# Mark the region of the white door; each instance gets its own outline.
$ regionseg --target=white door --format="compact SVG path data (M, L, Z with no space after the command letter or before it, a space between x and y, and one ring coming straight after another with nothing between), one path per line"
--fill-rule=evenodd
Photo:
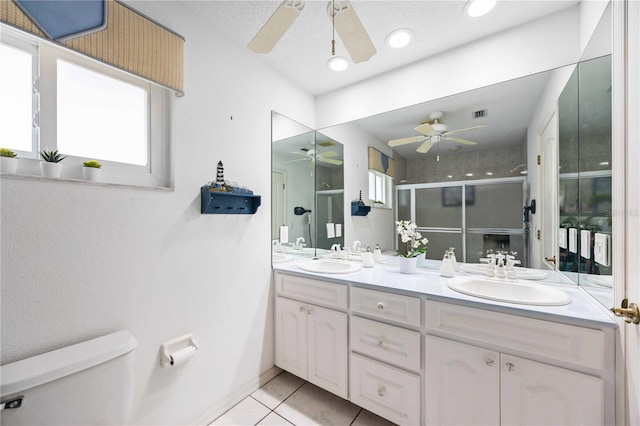
M640 76L638 72L640 65L640 2L634 1L625 2L628 8L627 59L627 124L626 156L627 162L626 188L627 194L626 235L628 236L625 250L626 256L625 262L627 267L625 280L626 284L625 295L630 302L634 302L640 305L640 157L640 124L638 118L640 114ZM640 324L621 323L626 342L625 347L626 379L626 425L640 425ZM616 280L616 288L620 281Z
M307 380L312 383L346 399L348 397L347 388L348 372L347 368L348 360L347 314L315 306L309 304L308 309L308 371Z
M286 197L285 174L284 172L272 171L272 226L271 239L274 240L279 238L279 230L281 226L287 223L285 214L286 208Z
M540 141L541 163L540 184L541 190L540 205L537 210L540 215L540 222L539 226L541 231L540 258L542 267L555 270L558 257L557 231L558 227L558 168L557 115L554 111L544 128L539 137ZM548 261L547 258L554 258L556 261Z
M425 378L426 424L442 426L449 425L500 425L500 380L499 353L482 348L431 336L425 336Z
M276 297L275 308L275 319L276 365L281 368L303 379L307 379L307 305L303 303L280 297Z
M604 384L602 379L573 371L509 355L501 354L501 423L505 425L528 425L571 426L604 425Z

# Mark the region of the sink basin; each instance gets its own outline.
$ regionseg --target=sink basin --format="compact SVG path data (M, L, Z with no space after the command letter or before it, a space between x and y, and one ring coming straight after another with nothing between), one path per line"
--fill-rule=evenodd
M456 277L448 281L448 287L453 290L461 293L482 298L511 303L520 304L551 306L568 304L571 300L569 296L564 292L558 289L547 286L521 282L486 278Z
M360 265L348 262L328 259L313 259L297 265L301 269L309 272L333 274L341 274L355 272L361 269Z
M532 269L520 267L515 267L516 275L518 279L538 280L547 278L547 272L539 270ZM487 268L487 264L467 263L460 263L459 266L460 270L465 272L482 275L485 275Z
M292 259L293 257L289 255L282 253L272 253L272 263L278 263L287 261Z

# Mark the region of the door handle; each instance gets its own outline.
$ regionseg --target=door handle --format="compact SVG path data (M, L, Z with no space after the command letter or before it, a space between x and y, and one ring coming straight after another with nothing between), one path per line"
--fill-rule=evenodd
M555 266L556 262L556 257L555 255L552 257L545 257L545 260L554 264Z
M616 316L623 317L627 323L640 324L640 310L639 306L635 303L629 303L628 299L624 298L622 302L620 308L611 308L611 310Z

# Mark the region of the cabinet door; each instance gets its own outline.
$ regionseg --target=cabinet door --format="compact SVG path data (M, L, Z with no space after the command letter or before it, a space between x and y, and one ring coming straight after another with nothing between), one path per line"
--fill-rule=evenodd
M275 310L275 331L276 349L275 354L277 366L303 379L307 379L307 304L280 297L276 297Z
M347 328L347 314L311 305L308 305L308 381L346 399L348 397L347 386L348 373L347 368L348 351Z
M500 386L499 353L462 343L427 335L425 339L425 379L426 425L500 425Z
M577 425L604 425L603 398L603 381L599 378L569 370L503 354L501 358L501 399L502 423L510 425Z

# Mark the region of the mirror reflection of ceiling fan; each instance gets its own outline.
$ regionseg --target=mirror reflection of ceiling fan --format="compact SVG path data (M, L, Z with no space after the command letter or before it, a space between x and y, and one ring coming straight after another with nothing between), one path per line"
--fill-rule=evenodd
M300 151L295 151L291 154L301 155L305 156L302 158L286 161L287 163L299 161L310 161L310 166L316 161L336 165L342 165L344 161L334 158L339 156L339 153L335 151L316 152L315 148L308 149L303 147Z
M333 1L328 2L327 11L329 16L345 47L354 63L364 62L374 55L377 51L353 7L349 1ZM269 53L275 46L291 26L305 7L305 1L299 0L284 0L250 42L248 48L256 53Z
M432 112L429 116L430 120L417 126L415 130L424 135L391 140L387 142L390 147L394 147L412 143L421 142L423 143L415 150L420 153L426 153L436 144L445 140L467 145L475 145L478 143L468 140L450 137L450 135L461 132L487 127L486 125L477 126L454 130L449 130L447 125L441 122L443 115L443 111Z

